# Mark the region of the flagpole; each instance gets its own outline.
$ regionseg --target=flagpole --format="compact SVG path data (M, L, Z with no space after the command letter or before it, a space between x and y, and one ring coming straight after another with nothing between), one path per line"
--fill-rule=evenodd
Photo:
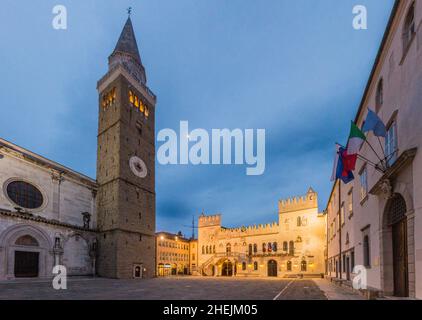
M383 161L379 156L375 150L372 146L368 141L367 139L363 140L366 142L375 154L382 164Z

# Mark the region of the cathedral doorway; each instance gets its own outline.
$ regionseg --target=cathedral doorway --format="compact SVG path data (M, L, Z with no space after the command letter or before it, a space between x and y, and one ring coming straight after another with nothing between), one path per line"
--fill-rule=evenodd
M268 263L268 276L271 277L277 277L277 262L274 260L270 260Z
M0 260L2 264L0 267L0 278L4 277L12 279L16 278L47 277L51 275L51 267L54 263L54 258L52 254L52 244L47 233L42 229L31 225L23 224L17 224L10 227L0 234L0 244L3 248L0 252Z
M14 274L16 278L25 278L38 277L39 269L39 252L14 251L15 253Z
M233 276L233 266L232 262L228 261L224 261L222 267L222 276L227 276L225 277Z

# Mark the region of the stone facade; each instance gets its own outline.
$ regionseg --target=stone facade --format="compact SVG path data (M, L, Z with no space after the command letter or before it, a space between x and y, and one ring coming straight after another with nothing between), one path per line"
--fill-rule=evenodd
M135 269L142 269L142 277L153 277L155 273L155 104L156 98L146 86L145 72L141 62L131 22L129 17L115 49L109 59L109 71L98 83L99 103L97 181L99 185L97 201L100 255L98 261L98 272L100 276L119 278L132 278ZM145 168L131 166L132 161L138 165ZM141 169L147 173L138 172Z
M191 251L195 249L195 239L187 239L180 232L177 234L173 234L165 232L158 232L156 235L156 251L157 263L156 272L157 276L184 275L192 274L192 263L191 259L196 260L195 253Z
M354 181L346 185L335 183L327 205L328 219L328 275L333 278L349 282L358 274L353 273L354 266L362 266L366 267L368 292L377 294L415 297L422 299L422 156L419 149L422 144L421 102L422 98L422 0L396 2L393 12L355 120L359 128L365 119L368 107L375 111L387 127L390 136L386 139L374 137L372 133L367 135L368 142L382 158L389 157L381 162L367 143L358 153L369 161L358 160ZM377 169L371 162L378 164Z
M50 277L54 265L60 264L66 266L68 275L92 275L95 271L96 225L95 198L97 186L95 181L0 138L0 279L15 279L15 258L16 252L34 252L38 254L39 264L39 277ZM42 193L42 203L37 209L27 209L21 207L11 199L7 191L9 184L16 181L23 181L35 186ZM26 236L32 237L33 243L24 244L18 241ZM91 217L87 226L83 213L87 214Z
M279 201L279 210L278 221L270 224L229 229L222 227L221 215L214 215L208 216L203 214L199 217L198 232L198 260L199 272L206 276L256 276L265 277L269 276L282 277L302 275L319 275L324 273L325 221L325 215L318 213L318 206L317 194L311 188L305 196Z
M12 279L16 277L51 277L53 266L58 264L65 265L69 275L92 275L96 273L100 276L118 278L146 278L155 276L155 95L147 88L145 71L141 61L130 17L126 23L115 49L109 59L109 72L98 82L99 106L97 181L4 140L0 139L0 279Z

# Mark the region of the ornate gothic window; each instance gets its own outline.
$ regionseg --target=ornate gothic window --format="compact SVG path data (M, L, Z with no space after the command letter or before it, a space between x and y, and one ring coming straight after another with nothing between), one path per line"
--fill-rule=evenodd
M257 248L257 244L254 244L253 247L253 252L256 253L257 253L258 249Z
M265 254L266 250L266 245L264 242L262 245L262 250Z
M36 187L29 183L22 181L12 181L7 185L6 190L7 195L10 200L20 207L27 209L38 209L43 205L44 199L42 194Z
M294 241L290 241L289 244L289 255L294 256Z
M285 241L283 243L283 251L287 252L288 250L288 243L289 242Z
M116 99L116 89L114 86L110 91L103 95L102 100L102 105L103 109L105 109L110 106L114 104Z
M274 252L277 252L278 248L277 247L277 242L274 242L272 247Z

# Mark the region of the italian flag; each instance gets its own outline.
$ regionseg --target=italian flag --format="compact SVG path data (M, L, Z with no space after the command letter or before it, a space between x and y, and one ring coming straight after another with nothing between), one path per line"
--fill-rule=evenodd
M347 146L347 154L349 155L353 155L358 154L359 151L366 138L365 134L359 129L353 121L352 120L350 133Z

